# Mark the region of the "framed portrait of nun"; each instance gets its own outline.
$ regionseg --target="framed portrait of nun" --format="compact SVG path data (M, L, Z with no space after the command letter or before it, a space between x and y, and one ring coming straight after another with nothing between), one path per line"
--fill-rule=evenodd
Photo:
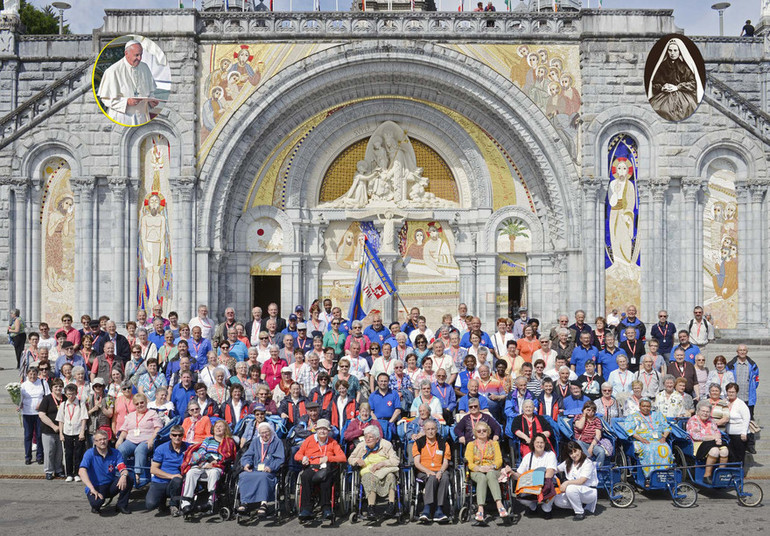
M706 80L705 66L701 53L693 42L687 37L677 34L670 34L657 41L647 56L644 79L646 95L654 111L665 120L677 122L687 119L695 112L704 95Z

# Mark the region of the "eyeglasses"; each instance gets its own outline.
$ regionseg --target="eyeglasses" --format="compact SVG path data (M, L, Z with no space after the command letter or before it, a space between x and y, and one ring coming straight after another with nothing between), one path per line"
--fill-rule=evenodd
M200 408L188 408L188 411L193 412L199 412L200 410Z
M468 405L469 409L475 409L481 407L478 405Z
M401 366L395 366L394 369L399 370L403 369L405 367Z
M338 368L349 368L349 365L338 365Z
M38 370L41 371L45 371L50 370L50 367L38 367Z
M259 340L268 340L268 337L259 337Z
M184 435L181 433L172 433L171 432L170 437L181 437Z
M666 318L669 316L667 315L659 315L659 318Z
M141 350L134 350L130 353L135 354L141 354Z
M334 325L338 325L341 323L339 322L333 322L330 324Z

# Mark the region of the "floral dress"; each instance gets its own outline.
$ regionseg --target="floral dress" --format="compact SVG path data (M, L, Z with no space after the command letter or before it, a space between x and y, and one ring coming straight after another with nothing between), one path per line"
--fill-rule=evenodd
M654 411L646 416L641 413L635 413L626 419L624 428L629 437L636 435L648 441L647 444L637 440L633 441L635 452L638 458L638 463L643 466L644 475L648 476L653 469L669 465L672 459L672 451L667 442L659 442L664 433L672 431L665 417L660 411Z

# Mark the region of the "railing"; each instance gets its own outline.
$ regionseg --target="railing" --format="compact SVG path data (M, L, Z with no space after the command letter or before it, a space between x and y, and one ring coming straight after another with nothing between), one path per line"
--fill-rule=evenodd
M224 36L267 38L317 38L375 37L438 38L461 38L508 39L514 37L558 37L577 40L580 34L580 14L576 12L568 13L511 13L407 12L266 12L199 12L197 32L203 39L220 39Z
M0 119L0 149L4 147L83 94L91 89L90 71L95 60L91 59L76 68L44 89Z
M770 115L740 95L728 85L709 74L706 94L704 100L750 132L766 144L770 145Z

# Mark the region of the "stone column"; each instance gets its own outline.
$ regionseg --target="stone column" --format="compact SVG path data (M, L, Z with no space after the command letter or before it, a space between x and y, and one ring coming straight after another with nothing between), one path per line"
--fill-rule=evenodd
M665 195L669 184L669 177L660 177L649 180L650 196L652 207L650 214L650 238L642 252L647 252L646 258L653 262L642 260L643 266L648 265L651 270L650 284L652 288L641 290L650 292L649 299L655 309L667 308L667 295L665 291L667 280L667 265L666 244L669 239L667 235L666 222Z
M496 323L496 313L497 305L496 301L497 289L497 272L496 253L490 254L479 254L477 262L477 309L475 309L481 318L483 326L486 326L486 331L492 331Z
M568 256L566 252L555 252L553 256L553 262L556 269L557 278L555 278L558 283L558 314L564 313L569 314L570 308L569 308L568 265Z
M125 284L127 279L125 270L127 253L126 232L126 197L128 181L128 177L109 177L108 184L111 196L111 206L112 214L110 220L114 225L110 231L112 252L111 261L112 302L110 316L119 326L131 318L125 291Z
M212 287L217 285L217 279L211 275L210 264L213 261L209 247L195 247L195 263L192 272L194 284L193 290L195 297L194 301L196 309L195 313L197 314L197 304L203 304L208 305L212 318L215 318L218 313L216 306L216 302L212 300Z
M750 237L752 225L751 220L751 188L745 181L736 181L736 193L738 204L738 290L739 300L737 329L749 330L752 326L750 320L754 316L751 312L752 297L750 281L751 277L753 252L754 245Z
M281 258L282 265L281 278L281 305L280 310L285 319L293 310L294 306L300 303L301 273L301 255L293 253L284 253ZM348 314L343 309L343 315Z
M42 227L41 223L40 210L42 195L40 182L34 180L30 192L30 213L28 219L29 231L30 235L28 240L31 252L31 264L28 297L28 309L27 313L29 321L39 322L42 320L41 316L42 300L41 296L42 274L41 260L42 244Z
M97 312L91 310L93 264L92 257L91 239L93 230L92 214L92 208L94 188L94 180L86 177L72 177L70 180L74 195L76 229L75 234L75 277L76 311L73 317L78 318L84 314L92 315Z
M751 258L748 292L742 293L739 288L738 295L747 305L748 312L747 319L751 324L760 325L765 318L763 310L764 306L762 298L764 294L762 276L766 269L763 265L762 253L766 248L762 230L762 203L768 188L767 184L754 184L750 186L751 198L751 218L750 222L751 230L750 238ZM742 261L739 257L739 266ZM739 220L742 218L739 212ZM739 234L739 242L742 240ZM750 299L746 303L746 298Z
M599 217L598 200L601 189L601 179L594 177L584 177L581 182L584 198L584 209L583 228L584 232L583 249L583 262L585 277L585 298L583 307L587 310L589 318L594 317L598 314L603 312L603 308L597 303L598 292L604 272L603 264L599 262L599 254L603 252L604 248L598 246L604 243L604 226L599 227L599 222L604 220Z
M682 181L682 189L684 200L684 216L681 222L682 236L682 242L681 255L683 272L681 282L684 300L679 300L677 304L677 314L675 318L689 318L689 309L693 306L690 302L694 301L698 295L696 285L703 280L701 269L702 259L698 258L698 251L697 242L702 240L702 235L698 233L698 226L700 205L698 197L702 181L700 177L684 177Z
M177 204L174 210L177 232L179 233L177 242L178 248L176 255L177 260L173 275L174 279L174 292L176 308L181 318L191 318L197 312L191 302L192 294L192 274L191 269L193 258L192 218L189 216L194 213L195 176L186 176L178 178L173 187L176 193Z
M10 190L13 194L13 202L11 206L13 227L13 239L12 256L14 260L13 273L14 284L13 289L13 296L10 302L10 307L20 309L23 315L28 317L29 311L29 303L27 299L27 293L29 273L26 260L29 246L26 235L29 221L27 207L29 187L29 180L17 178L10 185Z
M126 305L125 306L128 312L127 319L135 319L138 302L138 238L139 234L138 225L138 208L140 201L138 198L139 179L131 176L128 180L127 189L128 212L125 218L128 238L127 266L128 270L127 276L125 276L125 289L124 293ZM152 315L150 310L148 316Z

